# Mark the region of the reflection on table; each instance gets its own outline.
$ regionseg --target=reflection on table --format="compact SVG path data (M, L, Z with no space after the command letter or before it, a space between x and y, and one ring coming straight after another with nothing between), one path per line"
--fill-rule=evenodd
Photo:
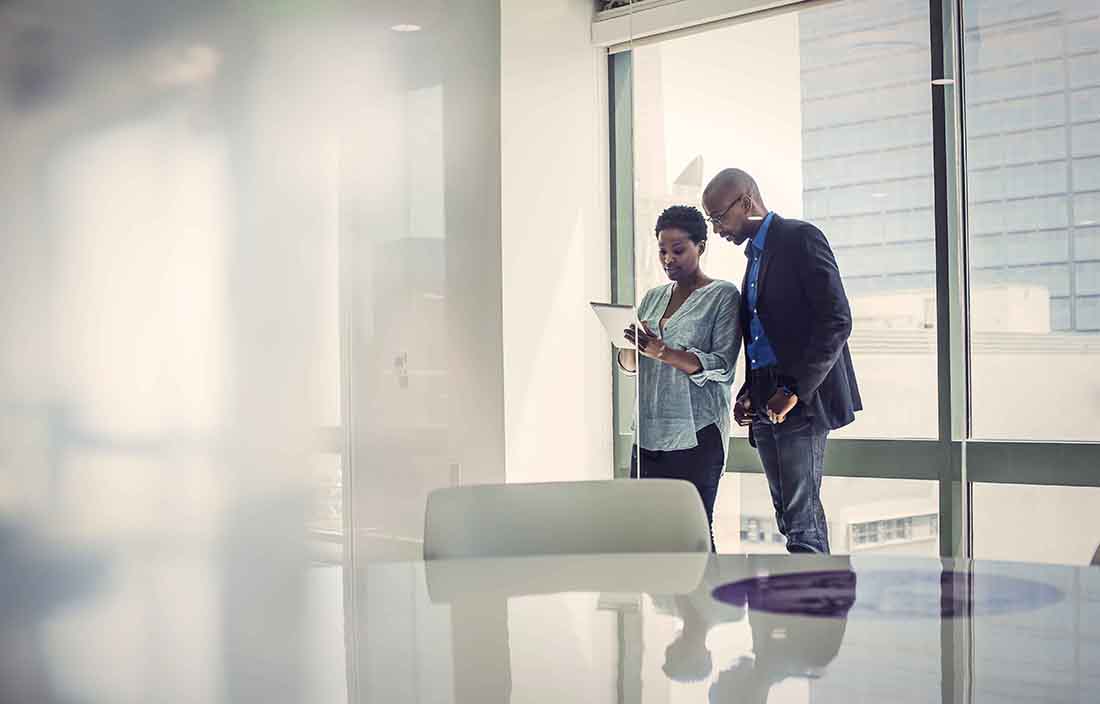
M151 545L129 551L54 542L11 523L0 526L0 588L0 702L290 701L477 702L905 702L1100 701L1100 568L879 557L706 555L613 555L380 563L350 569L335 565L306 565L262 542L212 543L199 551Z
M829 702L872 701L920 702L1010 700L1039 692L1060 701L1088 701L1100 687L1100 570L1032 565L835 556L648 555L535 558L373 566L356 575L366 628L360 632L360 701L386 701Z

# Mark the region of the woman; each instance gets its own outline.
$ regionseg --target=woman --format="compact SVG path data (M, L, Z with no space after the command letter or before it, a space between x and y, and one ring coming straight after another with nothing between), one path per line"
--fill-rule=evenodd
M684 479L693 483L700 495L710 527L713 523L713 508L723 468L730 427L730 397L741 333L737 319L740 293L731 282L709 278L699 266L707 243L707 224L700 210L687 206L671 206L661 214L655 226L660 262L671 282L647 291L637 310L642 330L631 327L624 331L627 340L636 344L640 360L634 350L620 350L617 361L624 372L638 374L639 401L635 419L638 440L632 451L632 476Z

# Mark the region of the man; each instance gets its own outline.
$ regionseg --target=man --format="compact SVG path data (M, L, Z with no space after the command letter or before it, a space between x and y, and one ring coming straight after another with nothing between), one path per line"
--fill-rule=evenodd
M747 614L752 637L753 657L740 656L717 675L709 690L709 701L716 704L736 701L767 704L772 687L789 678L820 678L841 649L850 611L856 603L857 577L851 566L850 558L841 556L826 558L815 564L818 572L776 574L776 556L747 557L750 568L768 576L719 586L714 595L724 603L740 607L740 602L748 603Z
M738 246L746 243L748 261L742 287L740 318L746 350L746 379L733 406L736 423L749 427L749 441L757 450L767 477L780 532L787 537L787 551L829 553L827 523L819 495L828 432L851 423L862 406L847 342L852 326L851 313L835 258L821 230L806 222L785 219L767 209L755 180L746 172L728 168L716 175L703 192L703 204L715 233Z

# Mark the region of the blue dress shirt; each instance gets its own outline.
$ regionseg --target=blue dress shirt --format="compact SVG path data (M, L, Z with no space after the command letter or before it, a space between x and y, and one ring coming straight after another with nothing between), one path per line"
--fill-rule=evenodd
M755 235L744 251L749 260L748 285L745 293L750 319L750 339L746 342L750 366L754 370L776 365L778 360L757 313L758 283L762 257L766 246L768 230L773 219L774 213L769 212Z

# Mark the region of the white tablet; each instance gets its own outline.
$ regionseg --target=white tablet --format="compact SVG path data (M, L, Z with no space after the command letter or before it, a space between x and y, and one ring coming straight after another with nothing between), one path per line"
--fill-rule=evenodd
M633 306L591 302L590 305L602 323L613 345L618 348L627 349L634 349L633 345L625 339L624 330L629 326L637 322L636 314Z

